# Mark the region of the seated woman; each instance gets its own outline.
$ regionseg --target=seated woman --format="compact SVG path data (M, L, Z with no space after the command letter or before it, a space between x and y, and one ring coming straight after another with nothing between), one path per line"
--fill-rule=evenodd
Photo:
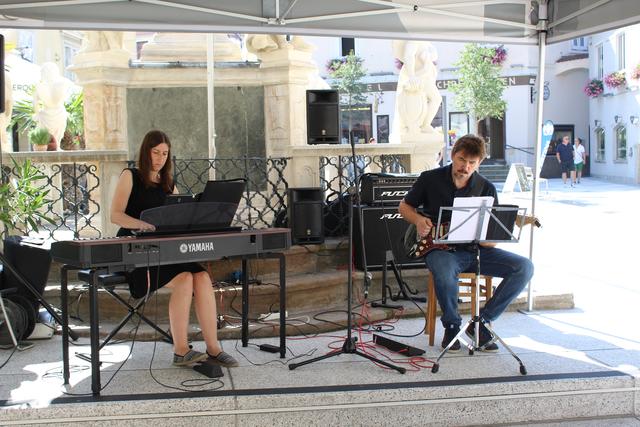
M164 286L172 289L169 305L169 315L174 354L173 364L179 366L189 365L207 359L211 362L227 367L238 366L237 360L222 350L217 338L217 318L215 297L211 277L197 262L171 265L136 268L129 275L129 283L132 296L140 298ZM118 236L132 235L132 230L155 230L154 226L138 219L143 210L164 205L165 195L178 192L172 178L171 145L166 133L156 130L151 130L145 135L139 153L138 168L125 169L121 174L114 193L111 208L111 222L120 226ZM189 318L192 299L195 299L195 309L206 345L206 354L192 349L188 343Z

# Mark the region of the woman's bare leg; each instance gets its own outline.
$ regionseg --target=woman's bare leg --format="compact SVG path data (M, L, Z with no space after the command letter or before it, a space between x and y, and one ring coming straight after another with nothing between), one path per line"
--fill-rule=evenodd
M211 278L207 272L193 273L194 279L194 286L195 310L202 331L203 337L207 346L207 352L214 356L221 352L221 348L217 338L217 312L216 307L215 292L213 288Z
M170 326L174 347L174 353L178 355L184 355L189 351L188 336L189 319L192 299L194 288L194 281L193 274L189 272L183 272L174 277L166 286L171 288L172 291L169 303L169 312Z

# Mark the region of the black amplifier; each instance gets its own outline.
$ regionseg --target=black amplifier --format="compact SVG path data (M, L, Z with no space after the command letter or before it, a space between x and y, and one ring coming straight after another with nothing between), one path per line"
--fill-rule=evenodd
M399 204L418 178L418 174L381 174L368 173L362 175L360 183L360 200L362 204L371 205Z
M397 211L397 206L362 206L358 215L358 206L353 206L354 222L354 264L359 270L364 270L364 265L362 261L362 243L364 243L367 266L367 270L381 269L385 262L385 254L388 249L393 252L396 264L404 268L411 267L424 267L424 261L409 259L405 254L403 240L406 231L409 225ZM364 239L360 238L360 223L363 223Z

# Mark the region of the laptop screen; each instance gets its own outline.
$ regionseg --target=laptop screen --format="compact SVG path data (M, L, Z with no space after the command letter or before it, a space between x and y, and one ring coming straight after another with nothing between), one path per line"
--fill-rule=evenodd
M204 190L198 197L198 202L218 202L239 204L246 187L246 179L232 179L230 180L213 180L206 183Z
M216 231L229 231L241 228L231 226L246 184L246 180L232 180L228 181L209 181L205 186L205 190L195 199L196 203L187 202L188 199L177 202L173 201L163 206L145 210L141 214L140 219L156 226L156 231L143 234L173 234Z

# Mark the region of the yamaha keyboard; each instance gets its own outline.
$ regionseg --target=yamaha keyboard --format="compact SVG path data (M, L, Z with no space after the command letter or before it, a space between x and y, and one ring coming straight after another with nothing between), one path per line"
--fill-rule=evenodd
M286 342L286 263L284 251L291 246L291 234L289 229L281 228L170 236L125 237L53 242L50 252L52 259L63 264L61 271L61 284L63 379L64 384L70 384L70 375L68 317L68 271L88 268L92 270L89 292L89 316L91 376L91 389L93 395L99 395L101 390L100 365L100 322L98 292L100 278L98 273L106 269L111 272L128 270L137 267L207 261L230 257L242 257L241 283L242 291L241 341L243 347L247 347L249 338L249 302L248 259L258 257L278 260L279 268L279 348L280 358L285 358L287 349Z
M267 253L284 251L291 246L290 230L282 228L244 230L244 231L153 237L124 237L63 241L55 242L51 245L51 256L54 261L80 268L105 268L115 271L129 270L136 267L172 264L188 262L200 262L236 256L253 256Z

